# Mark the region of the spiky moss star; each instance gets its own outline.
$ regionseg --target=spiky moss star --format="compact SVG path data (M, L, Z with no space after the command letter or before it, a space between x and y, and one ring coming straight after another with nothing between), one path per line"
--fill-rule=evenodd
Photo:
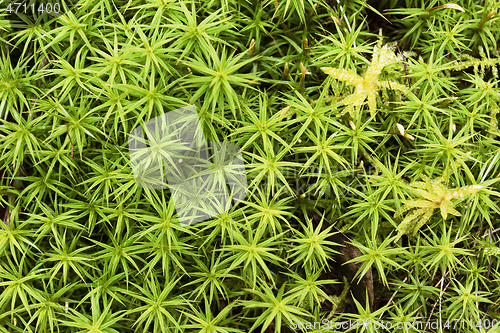
M339 69L328 67L322 67L323 72L340 81L345 81L348 85L355 86L355 92L344 99L342 102L348 106L345 109L339 116L349 112L352 118L356 118L358 111L353 107L363 105L367 98L371 117L376 114L376 98L379 88L390 89L402 91L406 91L408 87L393 81L379 81L378 77L381 73L384 67L392 63L402 60L402 57L396 56L391 46L385 45L381 47L380 43L375 46L371 63L364 75L360 76L351 70Z
M461 216L460 212L453 208L453 204L452 199L462 198L465 196L476 193L484 187L480 185L474 185L453 189L448 189L443 183L443 177L431 180L423 175L424 182L415 182L409 185L413 188L414 193L423 199L412 200L405 203L402 209L403 212L415 208L415 210L407 215L399 225L397 229L398 235L397 240L404 234L413 234L414 237L417 232L431 217L435 209L439 209L444 220L447 219L448 213L457 216Z

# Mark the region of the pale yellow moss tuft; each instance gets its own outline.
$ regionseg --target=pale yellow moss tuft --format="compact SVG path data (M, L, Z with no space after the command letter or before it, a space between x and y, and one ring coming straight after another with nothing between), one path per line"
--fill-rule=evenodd
M373 54L372 61L363 77L351 70L339 69L328 67L322 67L323 72L338 80L346 82L347 84L355 87L355 92L347 97L341 102L348 106L340 115L350 112L351 117L356 118L358 110L356 108L364 104L366 99L368 104L371 116L374 116L376 112L376 97L380 89L389 89L403 91L408 90L404 85L391 81L379 81L378 77L381 73L384 67L392 63L403 60L402 58L395 55L394 51L387 45L382 46L376 44Z
M402 208L403 212L413 209L413 211L406 215L397 228L398 234L397 240L404 234L410 234L415 235L418 231L432 216L435 209L439 209L443 219L446 220L448 215L461 216L460 212L453 208L453 199L460 199L472 194L477 193L485 187L478 185L467 186L450 190L446 186L442 184L443 180L442 177L432 180L429 179L423 175L424 182L415 182L409 185L413 188L413 192L421 198L405 202Z
M489 247L484 249L484 254L490 256L488 255L493 255L495 256L500 255L500 248L498 247Z

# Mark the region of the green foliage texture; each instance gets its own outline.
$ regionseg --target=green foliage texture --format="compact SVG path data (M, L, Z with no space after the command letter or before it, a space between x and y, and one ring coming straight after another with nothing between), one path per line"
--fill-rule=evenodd
M485 332L500 319L500 210L499 80L500 1L461 0L457 3L410 0L355 1L293 0L81 0L58 17L7 14L8 1L0 1L0 221L0 332L291 332L296 323L355 320L424 323L422 328L405 327L401 332ZM191 104L195 105L208 141L227 141L241 146L250 190L244 201L211 219L189 226L180 225L169 191L139 188L134 180L128 148L128 135L135 127L160 114ZM329 269L336 256L330 237L337 228L349 236L361 251L359 277L372 268L376 294L373 308L361 304L345 289L342 275ZM359 332L384 332L368 325L350 329ZM342 331L323 325L314 329L325 332Z

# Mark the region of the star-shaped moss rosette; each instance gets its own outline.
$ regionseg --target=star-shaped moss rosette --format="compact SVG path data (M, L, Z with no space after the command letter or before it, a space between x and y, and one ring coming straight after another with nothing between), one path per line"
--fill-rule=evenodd
M402 57L396 55L390 46L386 45L382 47L379 45L375 45L373 54L372 61L363 77L351 70L339 69L328 67L322 67L323 72L340 81L344 81L349 85L355 86L355 92L347 97L341 102L348 106L339 116L349 112L354 119L359 111L354 108L363 105L367 99L371 117L376 114L376 97L378 92L381 88L386 89L390 89L402 91L406 91L408 87L393 81L379 81L378 77L381 73L384 67L392 63L402 60Z
M396 240L405 234L411 234L415 236L417 232L431 217L435 209L439 209L444 220L447 219L448 214L457 216L461 216L460 212L453 208L453 199L458 199L476 193L484 187L480 185L474 185L453 189L448 189L443 183L443 177L432 180L422 175L424 182L415 182L409 185L413 188L413 192L422 199L406 201L402 209L403 212L411 209L415 209L406 216L397 228L398 236Z

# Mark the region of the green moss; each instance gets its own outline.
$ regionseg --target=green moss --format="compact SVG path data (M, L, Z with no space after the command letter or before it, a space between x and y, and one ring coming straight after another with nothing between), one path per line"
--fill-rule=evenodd
M458 319L468 332L485 332L469 321L499 320L500 264L498 256L500 153L498 141L500 2L465 0L450 4L409 0L361 1L222 0L200 1L88 0L77 3L61 16L19 15L6 12L8 1L0 3L0 322L0 332L290 332L290 322L322 322L342 298L344 311L333 312L335 321L355 320L444 322ZM136 181L128 145L131 132L153 118L193 103L206 139L210 141L225 141L241 147L249 187L245 198L230 208L209 206L210 197L197 193L200 206L216 216L188 227L182 224L174 203L174 190L141 188ZM332 236L341 229L363 254L349 259L362 268L357 276L373 271L375 302L372 309L363 306L334 283L343 281L343 271L330 271L337 254ZM179 145L167 138L159 144ZM425 331L441 332L430 325ZM188 159L175 158L177 165Z

